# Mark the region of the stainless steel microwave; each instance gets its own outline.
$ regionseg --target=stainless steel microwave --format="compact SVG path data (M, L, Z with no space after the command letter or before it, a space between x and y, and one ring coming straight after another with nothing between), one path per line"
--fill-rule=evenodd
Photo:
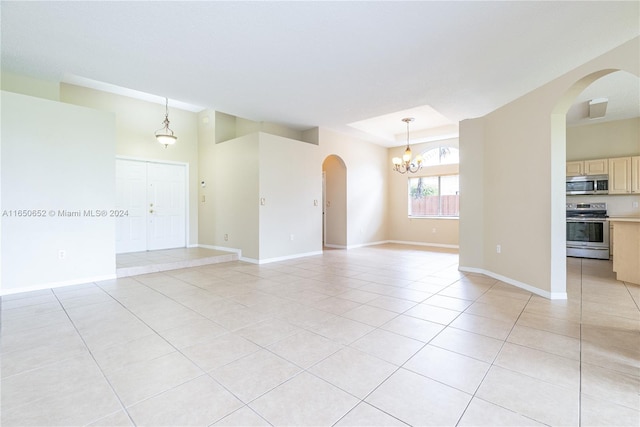
M587 176L575 176L566 178L566 195L581 195L604 194L608 194L608 175L589 175Z

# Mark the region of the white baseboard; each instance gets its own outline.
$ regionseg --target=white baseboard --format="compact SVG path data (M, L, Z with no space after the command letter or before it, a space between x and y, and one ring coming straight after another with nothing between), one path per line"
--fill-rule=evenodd
M476 273L485 275L517 287L551 300L566 300L567 296L566 292L562 293L556 292L552 293L535 287L530 285L484 269L469 267L459 266L458 270L465 272Z
M388 241L379 241L375 242L370 242L352 245L348 245L347 248L348 249L352 249L364 247L380 245L388 243L391 243Z
M401 244L405 245L422 246L433 247L453 249L459 249L459 245L442 244L425 242L402 241L396 240L390 240L386 242L388 243Z
M206 245L200 244L196 246L198 247L208 249L217 250L234 253L238 254L238 257L241 258L242 253L241 249L226 247L210 245Z
M256 260L251 260L247 262L254 262L261 265L275 262L279 262L294 259L302 258L312 256L322 255L324 253L321 251L313 251L315 252L310 252L290 255L286 256L272 258Z
M76 285L93 283L108 280L112 280L117 278L116 273L107 275L87 277L57 282L51 282L30 286L18 288L0 289L0 295L2 296L34 291L44 290Z

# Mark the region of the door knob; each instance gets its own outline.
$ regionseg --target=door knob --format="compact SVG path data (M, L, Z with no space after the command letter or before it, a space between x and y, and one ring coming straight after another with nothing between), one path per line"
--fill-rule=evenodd
M148 212L153 213L154 213L154 210L152 209Z

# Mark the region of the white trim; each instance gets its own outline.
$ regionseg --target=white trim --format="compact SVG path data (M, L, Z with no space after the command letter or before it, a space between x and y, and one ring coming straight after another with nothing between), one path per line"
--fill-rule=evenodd
M226 247L211 245L199 244L194 246L207 249L218 250L222 251L235 253L238 254L238 257L241 258L242 253L241 249Z
M18 288L0 289L0 295L3 296L27 292L51 289L68 286L77 285L116 279L117 278L116 274L109 274L109 275L89 277L56 282L45 283L33 286Z
M325 247L337 249L348 249L348 247L344 245L325 244L324 244Z
M426 246L442 248L457 249L459 249L459 245L442 244L425 242L418 242L404 241L394 240L390 240L386 243L402 244L406 245L421 246Z
M370 242L352 245L349 245L345 248L348 249L352 249L370 246L374 246L379 245L390 243L390 241L379 241L375 242Z
M525 290L548 299L555 300L567 300L567 293L556 292L552 293L547 291L542 290L533 286L484 269L460 266L457 268L461 271L466 272L483 274L509 284Z
M312 256L322 255L324 253L321 251L313 251L315 252L310 252L290 255L286 256L258 260L257 264L264 264L283 261L300 258Z

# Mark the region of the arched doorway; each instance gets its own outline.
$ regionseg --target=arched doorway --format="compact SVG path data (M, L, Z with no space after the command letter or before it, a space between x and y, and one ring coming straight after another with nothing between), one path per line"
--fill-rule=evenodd
M323 246L334 248L347 248L347 184L346 166L343 160L339 156L333 155L329 155L323 162L322 166L323 176Z
M616 72L626 72L625 70L613 69L605 69L590 74L575 82L558 100L551 114L551 138L552 154L551 158L552 184L551 205L552 209L551 220L551 273L552 293L566 292L566 230L565 207L566 200L565 187L565 168L567 149L567 114L571 107L582 92L599 79Z

